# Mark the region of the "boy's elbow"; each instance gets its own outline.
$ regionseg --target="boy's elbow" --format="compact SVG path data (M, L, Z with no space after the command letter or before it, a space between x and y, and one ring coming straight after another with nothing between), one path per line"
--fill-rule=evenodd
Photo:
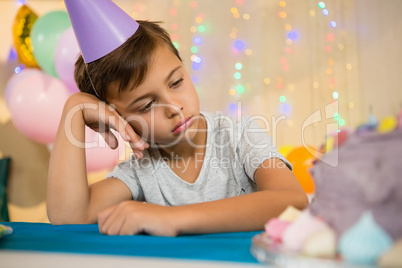
M83 217L72 216L68 215L56 215L48 212L48 218L51 224L54 225L61 225L80 224L90 224L89 220Z
M296 208L300 210L303 210L309 206L309 200L306 193L305 193L303 189L302 191L298 191L295 195L294 204L292 205Z
M78 219L60 218L55 218L53 219L49 217L49 220L52 225L63 225L80 224L89 224L91 223L85 220Z

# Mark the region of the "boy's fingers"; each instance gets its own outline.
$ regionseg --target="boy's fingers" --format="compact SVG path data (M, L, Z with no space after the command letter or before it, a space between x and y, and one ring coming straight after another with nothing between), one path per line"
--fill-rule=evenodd
M115 130L119 132L122 137L125 141L130 143L130 147L134 150L137 150L140 155L142 155L141 151L149 147L149 144L142 139L133 129L129 123L116 111L114 106L110 105L109 106L109 112L113 119L109 119L109 123ZM137 154L136 156L137 158L141 158L142 157L137 157Z
M125 141L130 142L130 145L133 148L131 145L132 142L135 148L142 150L149 147L149 145L136 133L128 122L114 110L111 112L117 117L115 121L117 122L115 127L116 129L122 136Z
M118 146L118 141L116 137L110 130L106 130L106 132L99 132L99 133L111 149L116 149Z
M98 222L99 228L102 228L108 218L114 210L115 208L115 206L113 206L99 212L98 215Z

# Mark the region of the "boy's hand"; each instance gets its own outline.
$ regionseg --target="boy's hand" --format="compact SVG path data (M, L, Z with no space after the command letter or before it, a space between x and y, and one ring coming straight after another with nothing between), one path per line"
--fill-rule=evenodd
M142 151L149 146L133 129L127 121L125 121L113 107L101 101L94 96L86 93L75 93L70 98L68 102L68 109L74 113L78 109L82 111L82 114L85 124L92 129L97 132L103 137L111 149L116 149L118 145L118 140L112 132L111 129L116 130L121 135L123 139L129 143L134 153L137 158L142 158Z
M160 236L177 236L178 234L177 224L175 224L178 220L173 214L174 207L168 207L135 201L125 201L117 205L104 210L98 213L98 223L100 232L104 234L113 235L132 235L144 232L151 235Z

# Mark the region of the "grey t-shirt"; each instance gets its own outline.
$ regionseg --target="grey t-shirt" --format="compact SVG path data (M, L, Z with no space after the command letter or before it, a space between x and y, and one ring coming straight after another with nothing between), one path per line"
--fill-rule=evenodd
M263 117L243 117L236 119L218 112L214 113L201 112L207 123L207 140L204 158L195 156L196 164L202 165L200 173L195 183L189 183L183 180L172 171L163 158L158 149L154 148L149 148L143 151L143 159L138 160L133 155L127 160L119 164L106 176L117 178L124 182L130 190L134 200L169 206L175 206L223 199L257 191L257 186L254 180L254 173L264 160L275 157L280 159L292 170L291 164L278 152L266 130L257 123ZM175 165L185 166L186 162L181 159L176 159Z

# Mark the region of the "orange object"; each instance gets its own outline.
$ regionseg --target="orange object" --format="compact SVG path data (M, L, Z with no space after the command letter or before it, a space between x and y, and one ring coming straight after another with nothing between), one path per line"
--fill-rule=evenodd
M293 166L293 173L296 177L304 190L307 194L314 193L314 182L313 178L308 170L313 166L313 162L317 159L303 147L297 147L288 154L287 159Z

